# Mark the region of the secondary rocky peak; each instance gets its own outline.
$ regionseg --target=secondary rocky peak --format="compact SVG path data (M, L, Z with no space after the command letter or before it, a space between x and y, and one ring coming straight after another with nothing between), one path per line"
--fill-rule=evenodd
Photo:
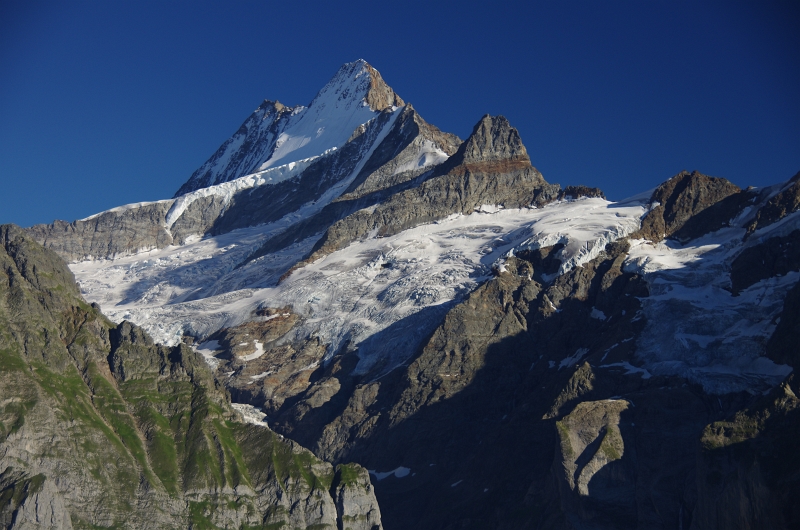
M530 164L530 159L516 128L512 127L504 116L491 116L487 114L476 124L471 135L462 145L456 157L461 158L460 163L468 163L507 161L520 161Z
M643 220L639 236L657 242L672 236L692 237L718 229L741 208L746 197L740 195L740 188L724 178L711 177L695 171L682 171L656 188L650 199L651 209ZM710 212L702 217L697 216L705 210ZM709 209L713 206L717 207L713 210Z
M287 107L277 100L273 101L266 98L257 109L256 112L260 110L265 111L267 115L272 111L277 112L281 112Z
M348 106L353 103L360 103L365 102L373 111L380 111L393 106L402 106L404 102L385 82L378 71L361 58L359 60L342 65L338 71L316 96L309 106L310 109L321 104L326 105L331 101L335 101L336 106Z

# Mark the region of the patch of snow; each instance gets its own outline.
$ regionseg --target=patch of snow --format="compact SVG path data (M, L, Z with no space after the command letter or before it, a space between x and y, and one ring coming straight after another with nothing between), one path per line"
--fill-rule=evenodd
M450 157L435 145L432 141L425 139L417 152L415 157L403 164L398 165L393 171L393 176L408 171L420 170L418 169L439 165Z
M625 361L626 362L621 362L604 365L599 365L598 368L620 367L626 369L625 375L639 373L643 379L648 379L652 377L652 375L646 369L633 366L629 362Z
M411 469L401 466L393 470L386 472L377 472L374 470L368 470L368 473L374 476L378 482L380 481L392 475L393 475L397 478L403 478L409 475Z
M215 357L215 354L219 353L221 350L218 340L211 340L197 345L193 345L194 350L202 355L205 360L212 370L216 368L220 364L220 360Z
M606 350L605 351L601 359L600 358L600 362L603 362L611 351L619 345L619 343L615 343Z
M233 409L238 412L243 422L250 423L264 427L268 427L266 420L267 416L259 409L249 404L231 403Z
M590 315L591 318L597 319L605 321L607 319L606 315L595 307L593 307L591 312Z
M573 355L562 360L559 364L558 370L560 370L565 367L569 367L574 365L578 362L589 352L589 348L580 348Z
M262 343L257 340L254 341L255 348L255 352L241 357L241 359L245 361L249 361L257 359L264 355L264 348Z
M701 349L706 349L709 344L715 340L717 340L717 337L708 335L690 334L679 332L674 335L675 339L681 343L685 347L689 347L689 341L690 341L698 345Z

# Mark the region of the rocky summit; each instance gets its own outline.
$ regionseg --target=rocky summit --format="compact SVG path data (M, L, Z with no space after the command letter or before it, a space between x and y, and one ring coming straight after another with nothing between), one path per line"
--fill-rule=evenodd
M762 528L799 527L800 463L795 455L800 423L796 369L800 326L800 174L764 189L742 189L723 178L682 170L653 190L630 190L630 199L614 202L582 183L552 184L536 169L517 129L503 116L483 115L465 140L429 124L363 60L345 64L306 107L265 100L170 199L120 206L85 219L30 227L0 226L0 498L0 520L6 528L133 528L544 529L548 530Z

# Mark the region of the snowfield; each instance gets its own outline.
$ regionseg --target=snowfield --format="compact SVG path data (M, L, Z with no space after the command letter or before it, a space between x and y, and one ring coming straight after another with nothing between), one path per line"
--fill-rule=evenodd
M86 261L70 265L87 300L99 303L107 316L116 321L127 319L145 328L157 341L174 346L186 334L201 341L219 329L258 319L256 309L289 307L303 319L284 340L315 336L328 346L326 360L343 349L359 353L358 373L374 369L382 374L406 362L451 307L494 274L505 272L504 259L521 250L564 244L558 255L563 265L554 277L597 257L606 244L636 232L648 208L647 193L616 203L593 197L553 203L541 208L507 210L487 204L469 215L456 215L388 237L374 237L351 245L297 270L279 284L280 275L309 253L320 234L285 249L241 265L264 240L284 230L313 211L298 211L274 223L112 260ZM764 280L734 296L727 282L730 263L742 249L774 235L787 233L800 225L797 213L754 234L743 244L745 213L732 226L681 245L669 240L658 244L633 239L624 270L641 274L649 284L651 296L641 299L647 324L637 343L637 365L628 367L630 375L680 375L703 385L711 393L765 389L781 381L791 369L763 358L764 344L774 329L786 289L799 279L797 273ZM201 352L212 363L214 344L207 344ZM571 358L558 365L562 368L577 361Z
M87 299L100 304L105 314L115 321L127 319L145 328L159 343L176 344L185 333L202 339L219 329L252 320L254 311L262 307L290 307L304 319L291 338L300 338L313 334L329 345L329 357L343 347L357 349L361 360L358 371L365 371L379 362L388 369L406 361L422 337L430 333L452 302L460 300L492 275L492 265L514 252L554 238L567 243L561 257L573 267L592 259L608 243L637 229L645 207L638 203L622 205L595 198L551 204L539 209L502 209L487 206L469 215L455 215L440 222L417 227L391 237L369 239L348 246L298 270L278 286L278 277L311 250L315 237L235 268L268 237L286 228L288 221L239 230L219 236L112 260L85 261L70 265ZM575 229L566 231L568 221Z

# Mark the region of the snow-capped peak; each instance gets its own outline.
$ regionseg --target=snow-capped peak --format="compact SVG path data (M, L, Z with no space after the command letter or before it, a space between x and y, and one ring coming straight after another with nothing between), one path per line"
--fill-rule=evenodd
M372 119L386 108L402 105L402 101L383 81L378 72L363 60L344 64L307 107L299 109L292 114L283 131L278 135L272 155L257 168L261 170L318 155L324 151L344 145L352 135L356 128Z
M202 188L230 181L267 169L319 156L324 152L341 147L350 139L356 129L377 116L381 111L403 106L403 102L383 80L379 72L360 59L343 65L320 91L308 106L285 107L277 102L265 101L231 138L225 142L209 160L205 162L179 190L177 196Z
M344 64L325 86L319 92L308 108L319 108L332 107L336 109L345 111L354 108L367 106L374 111L381 111L392 106L403 106L403 102L383 80L379 72L362 59Z

